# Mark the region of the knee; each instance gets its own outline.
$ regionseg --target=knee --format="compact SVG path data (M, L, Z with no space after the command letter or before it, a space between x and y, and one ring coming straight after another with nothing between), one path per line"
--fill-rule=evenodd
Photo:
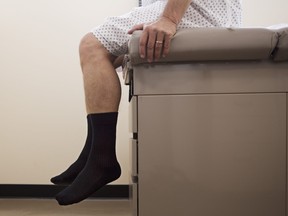
M96 53L98 48L97 41L98 40L94 37L93 39L93 35L90 34L92 33L87 33L81 40L79 46L79 53L81 62L86 59L90 57Z
M85 35L80 42L79 49L79 53L80 57L81 65L86 63L89 62L101 61L101 58L103 61L103 58L109 58L109 54L108 52L103 46L92 33L89 33Z

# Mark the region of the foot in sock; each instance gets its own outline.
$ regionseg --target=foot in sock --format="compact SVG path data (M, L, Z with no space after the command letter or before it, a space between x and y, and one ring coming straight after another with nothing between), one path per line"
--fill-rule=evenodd
M87 198L99 189L105 185L119 178L121 174L121 169L116 157L115 146L117 117L118 113L102 113L100 114L90 114L93 132L93 136L91 150L88 159L84 168L79 174L72 184L57 195L56 198L60 205L68 205L76 203L81 201Z
M85 166L86 163L90 152L92 141L92 127L91 122L89 118L89 116L87 116L87 125L88 131L86 141L84 147L81 152L77 160L65 171L59 175L52 178L51 179L50 181L55 184L58 185L68 185L72 183Z

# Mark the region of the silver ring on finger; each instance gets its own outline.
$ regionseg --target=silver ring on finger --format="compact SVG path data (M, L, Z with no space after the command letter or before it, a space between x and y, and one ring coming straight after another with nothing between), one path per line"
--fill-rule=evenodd
M159 47L162 46L163 42L164 41L156 41L155 44L157 44L155 45Z

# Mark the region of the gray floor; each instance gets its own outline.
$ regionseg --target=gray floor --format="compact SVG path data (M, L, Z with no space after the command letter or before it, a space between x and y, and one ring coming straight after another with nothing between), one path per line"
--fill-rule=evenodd
M77 216L126 216L131 216L129 208L129 201L125 200L87 200L80 203L69 206L59 206L55 200L45 199L0 199L0 216Z

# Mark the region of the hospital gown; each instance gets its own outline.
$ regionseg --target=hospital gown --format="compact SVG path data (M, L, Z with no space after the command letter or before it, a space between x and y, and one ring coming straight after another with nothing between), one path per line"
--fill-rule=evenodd
M128 42L131 36L126 33L134 26L138 24L151 22L157 20L163 11L168 0L142 0L142 6L134 8L128 13L121 16L109 17L103 24L92 29L91 31L95 36L112 55L119 56L128 52ZM239 27L241 23L241 0L193 0L183 17L177 28L180 29L186 28L207 27Z

